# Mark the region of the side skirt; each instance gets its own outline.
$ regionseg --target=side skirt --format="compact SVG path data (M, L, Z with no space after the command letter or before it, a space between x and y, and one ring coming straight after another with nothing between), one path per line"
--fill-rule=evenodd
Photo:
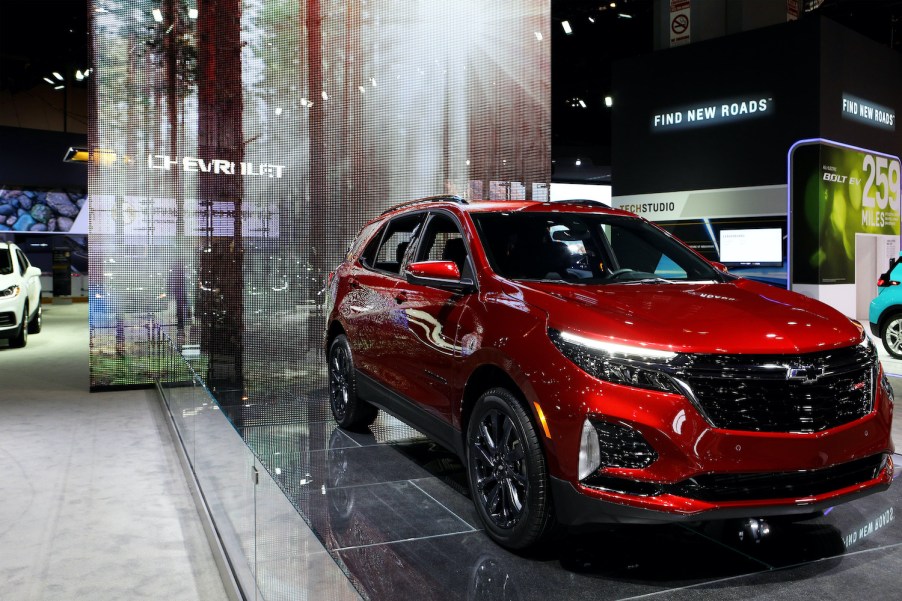
M362 398L416 429L459 456L463 461L465 457L461 433L450 424L431 414L406 397L388 388L360 371L356 370L358 390Z

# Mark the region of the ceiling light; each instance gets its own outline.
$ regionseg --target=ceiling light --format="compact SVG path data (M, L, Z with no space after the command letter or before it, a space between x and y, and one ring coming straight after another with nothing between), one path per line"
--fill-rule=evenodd
M565 20L561 24L565 34L570 35L574 32L573 31L569 21Z
M55 90L61 90L65 88L65 86L63 85L59 85L54 87Z
M189 18L193 19L197 19L199 15L199 12L197 8L190 8L188 12L188 14Z
M610 96L605 96L604 101L606 107L612 107L613 103L613 98Z
M616 8L616 2L612 2L608 5L612 8Z
M158 8L153 8L152 13L154 20L158 23L162 23L164 19L161 10Z
M576 159L575 164L577 166L581 166L582 162L581 163L581 159Z
M589 16L588 19L590 23L595 23L595 21L594 17Z
M75 76L76 80L81 81L85 80L85 76L84 74L81 70L77 70Z
M47 77L42 78L48 83L51 85L55 85L55 82L51 79Z
M587 106L584 100L580 99L579 101L579 105L583 108L587 108Z
M63 76L58 72L52 72L52 74L57 80L62 81L64 80Z
M632 15L625 13L619 13L618 16L620 18L631 19L633 18Z

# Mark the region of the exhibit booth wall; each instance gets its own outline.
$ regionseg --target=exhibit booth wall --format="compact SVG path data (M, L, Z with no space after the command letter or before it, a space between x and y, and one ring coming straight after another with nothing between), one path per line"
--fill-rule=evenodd
M550 8L547 0L437 3L425 0L367 2L262 0L193 2L122 0L90 4L94 82L89 147L98 150L90 167L91 389L151 384L158 369L148 341L162 334L209 358L199 370L218 395L240 399L263 390L291 389L298 398L324 386L322 292L327 273L337 266L361 225L395 203L445 193L477 198L547 198L550 175Z
M789 212L790 149L801 140L825 138L880 154L898 154L902 139L896 128L851 114L851 98L892 112L902 101L902 85L895 74L902 72L900 55L823 17L808 17L797 21L674 48L617 63L614 67L613 206L633 210L680 236L709 259L726 263L732 272L792 288L792 251ZM837 305L827 289L801 291L826 300L851 315L855 312L845 300ZM722 255L723 245L740 250L744 244L749 251ZM854 243L847 258L855 262Z

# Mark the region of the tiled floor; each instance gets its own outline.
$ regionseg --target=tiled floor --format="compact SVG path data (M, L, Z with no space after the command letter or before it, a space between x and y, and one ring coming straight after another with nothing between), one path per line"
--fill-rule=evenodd
M854 597L897 598L897 575L902 569L902 526L896 518L902 502L902 486L833 509L821 517L805 521L771 520L771 533L758 543L740 535L742 525L736 522L650 526L626 526L571 533L538 555L523 557L502 550L482 532L466 488L463 468L454 456L405 425L383 414L366 435L338 430L328 415L325 390L304 398L304 414L313 417L280 424L266 415L290 416L291 394L269 395L265 404L246 403L232 410L244 438L364 598L437 600L580 599L622 600L650 596L657 599L844 599L842 592ZM892 380L896 389L902 391L902 380ZM902 465L902 456L895 456L897 466Z

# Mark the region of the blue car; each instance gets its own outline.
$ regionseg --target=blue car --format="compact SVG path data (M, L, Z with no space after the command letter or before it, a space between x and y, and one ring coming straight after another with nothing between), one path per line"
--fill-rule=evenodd
M902 359L902 285L902 252L890 265L888 270L879 277L877 284L879 289L878 296L872 300L869 309L869 316L870 328L873 334L880 337L886 350L892 357Z

